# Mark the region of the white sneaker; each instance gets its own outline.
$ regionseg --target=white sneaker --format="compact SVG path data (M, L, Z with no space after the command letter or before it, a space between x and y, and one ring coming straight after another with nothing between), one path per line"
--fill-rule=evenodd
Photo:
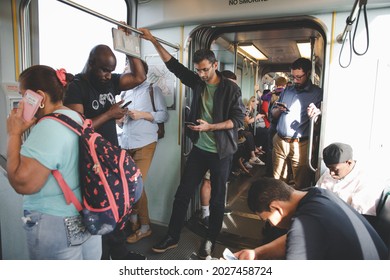
M253 167L249 162L245 162L244 164L245 168L250 169L254 168Z
M255 158L251 158L249 161L250 164L255 165L264 165L266 164L257 157L253 157Z

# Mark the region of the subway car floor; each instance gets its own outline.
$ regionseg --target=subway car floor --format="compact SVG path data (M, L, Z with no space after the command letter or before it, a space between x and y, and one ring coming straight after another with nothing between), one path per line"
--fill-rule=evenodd
M255 166L251 171L252 176L242 175L239 177L231 178L228 185L228 192L226 208L231 212L225 215L222 229L218 238L216 246L212 256L214 258L218 258L222 257L222 252L226 247L234 252L244 248L253 248L262 244L263 237L262 234L264 223L254 214L249 211L246 200L248 190L250 185L250 181L258 177L264 176L266 167L264 166ZM141 240L134 244L128 244L128 249L146 256L148 260L181 260L198 259L196 254L201 243L205 235L207 229L201 224L200 211L196 211L194 215L187 221L182 231L181 238L177 247L169 250L162 254L153 252L151 248L164 237L167 227L157 224L151 224L152 235Z

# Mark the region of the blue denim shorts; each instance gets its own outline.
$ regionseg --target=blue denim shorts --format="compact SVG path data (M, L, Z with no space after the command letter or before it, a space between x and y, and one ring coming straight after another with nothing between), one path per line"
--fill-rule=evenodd
M50 215L39 212L25 210L23 220L26 233L29 255L31 259L37 259L41 260L46 259L100 259L101 255L101 236L92 236L84 227L79 216L66 217L62 217Z

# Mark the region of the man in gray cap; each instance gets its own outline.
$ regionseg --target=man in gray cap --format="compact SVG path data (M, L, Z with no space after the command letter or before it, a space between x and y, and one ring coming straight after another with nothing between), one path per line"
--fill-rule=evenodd
M328 169L322 175L316 184L316 187L327 189L333 192L343 200L352 206L356 210L367 218L371 223L374 219L373 215L376 216L376 202L379 198L383 187L384 186L375 182L374 178L367 176L367 172L360 162L353 159L353 151L351 146L347 144L337 142L329 145L323 151L323 160Z

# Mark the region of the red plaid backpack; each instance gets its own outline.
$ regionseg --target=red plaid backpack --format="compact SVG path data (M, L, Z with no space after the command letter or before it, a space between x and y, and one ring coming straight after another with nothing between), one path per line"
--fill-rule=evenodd
M84 121L82 126L64 114L54 113L46 116L40 120L49 118L58 121L79 135L79 163L80 185L83 200L81 204L58 170L53 170L52 173L61 187L67 204L73 203L82 216L85 225L91 234L96 235L103 235L112 232L115 228L122 229L130 214L135 200L135 189L143 187L141 173L135 164L131 156L124 150L112 144L104 138L92 128L92 120L82 117Z

